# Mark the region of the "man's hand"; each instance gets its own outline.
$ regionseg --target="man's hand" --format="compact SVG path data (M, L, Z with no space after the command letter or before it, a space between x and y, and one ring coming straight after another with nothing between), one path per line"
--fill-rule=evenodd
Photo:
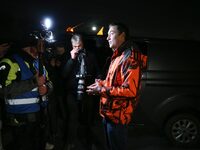
M38 91L40 95L45 95L48 91L48 89L46 85L46 80L44 76L42 75L43 76L39 76L38 72L37 74L37 77Z
M79 49L77 48L75 48L71 50L70 55L71 53L71 58L74 59L76 59L77 55L78 55Z
M99 95L101 91L102 87L98 82L94 82L96 83L91 84L93 85L87 86L87 88L86 92L90 95Z
M38 87L39 94L41 95L41 96L46 94L48 91L48 89L46 85L44 84Z

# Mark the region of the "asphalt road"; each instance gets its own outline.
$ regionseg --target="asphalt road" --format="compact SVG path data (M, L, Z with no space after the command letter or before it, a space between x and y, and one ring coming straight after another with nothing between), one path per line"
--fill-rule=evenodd
M129 150L200 150L200 144L198 147L194 148L190 148L176 147L169 142L165 137L165 136L156 131L149 127L145 127L144 125L139 125L141 126L133 126L129 127L128 149ZM93 150L108 150L104 147L106 147L103 128L101 122L98 122L93 128L93 132L94 134L92 139L90 140L93 140L95 145ZM6 140L9 140L9 135L7 137L8 139ZM63 149L66 150L66 149L67 148Z
M191 148L177 147L171 144L162 133L157 132L159 131L154 131L150 128L148 128L144 126L140 126L138 127L133 127L129 128L129 146L128 150L199 150L200 148L200 146L193 148Z

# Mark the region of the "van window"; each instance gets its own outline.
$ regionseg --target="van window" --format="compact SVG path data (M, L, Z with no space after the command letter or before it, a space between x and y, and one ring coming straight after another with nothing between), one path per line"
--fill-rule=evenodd
M165 71L190 71L188 70L195 71L200 70L200 63L199 58L198 51L200 51L200 42L179 41L172 41L168 40L170 41L150 41L148 45L148 51L147 49L148 57L148 68L149 70L158 71L160 70Z

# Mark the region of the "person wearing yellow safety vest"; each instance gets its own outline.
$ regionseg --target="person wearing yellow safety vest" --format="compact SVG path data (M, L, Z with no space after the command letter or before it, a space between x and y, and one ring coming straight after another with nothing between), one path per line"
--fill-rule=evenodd
M52 90L52 85L48 78L48 74L44 66L42 68L42 75L39 71L38 49L37 48L38 41L32 37L27 37L22 41L20 50L17 51L7 57L4 57L0 62L0 84L2 85L5 103L6 119L6 125L9 125L13 139L13 143L12 144L15 150L39 150L45 144L41 142L41 111L47 107L48 102L47 95L51 88Z

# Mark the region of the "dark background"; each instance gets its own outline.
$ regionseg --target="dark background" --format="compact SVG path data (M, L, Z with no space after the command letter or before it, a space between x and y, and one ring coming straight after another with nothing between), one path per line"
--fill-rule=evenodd
M57 39L64 34L67 27L71 26L75 26L80 24L79 28L86 32L89 32L87 27L93 24L106 25L110 22L115 21L124 22L130 29L132 36L139 37L162 38L173 39L196 40L200 41L200 9L198 0L190 0L186 1L170 0L167 1L163 0L158 1L150 0L95 0L91 1L87 0L61 0L63 1L55 0L28 0L24 1L16 0L1 0L0 5L0 39L19 40L24 32L30 32L34 30L38 30L41 26L40 21L45 17L51 17L53 20L53 27L52 29ZM168 142L164 139L154 135L153 131L143 130L141 132L136 128L133 132L135 136L130 139L131 148L142 149L171 149L175 150L174 146L169 146ZM107 57L107 53L102 51L98 51L101 56ZM106 60L99 57L98 59ZM104 62L99 63L103 64Z
M51 17L54 21L52 29L57 36L57 37L64 33L68 26L74 26L82 23L81 27L97 23L98 24L105 25L112 21L120 21L126 23L130 30L132 35L138 37L147 37L181 39L200 40L200 11L198 1L193 0L187 1L178 1L170 0L166 1L142 0L95 0L91 1L87 0L60 0L31 0L21 1L17 0L15 1L7 0L5 1L1 1L0 8L0 37L3 38L14 38L12 39L20 38L21 33L33 30L40 28L40 21L47 16Z

